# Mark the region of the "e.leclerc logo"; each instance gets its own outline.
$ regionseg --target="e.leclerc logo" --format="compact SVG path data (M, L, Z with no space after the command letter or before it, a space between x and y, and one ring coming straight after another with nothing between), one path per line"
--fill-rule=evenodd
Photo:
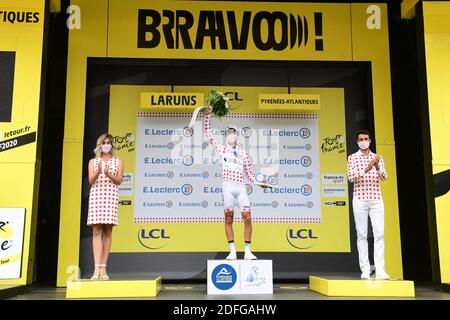
M193 189L192 185L188 184L184 184L181 189L181 190L184 195L188 195L192 194L193 190Z
M311 133L311 131L307 128L302 128L300 131L300 137L304 138L305 139L310 137Z
M312 161L310 157L308 156L303 156L300 160L303 167L309 167L311 165Z

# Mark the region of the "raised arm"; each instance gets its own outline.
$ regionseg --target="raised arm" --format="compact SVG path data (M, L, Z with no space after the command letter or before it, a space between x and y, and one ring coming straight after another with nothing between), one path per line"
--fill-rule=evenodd
M225 148L225 146L217 141L212 132L211 121L211 112L207 112L205 116L205 123L204 125L205 135L208 140L208 143L212 144L215 148L217 148L219 152L223 152L223 151Z

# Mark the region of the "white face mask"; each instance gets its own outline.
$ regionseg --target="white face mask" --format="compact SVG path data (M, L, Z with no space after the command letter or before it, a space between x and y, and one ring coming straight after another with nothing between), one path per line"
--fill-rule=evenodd
M369 148L370 144L370 141L358 141L358 145L361 150L365 150Z
M110 144L102 144L101 147L103 153L109 153L111 151L112 147L112 145Z
M233 133L229 134L228 134L226 138L227 144L231 145L235 145L237 142L237 135Z

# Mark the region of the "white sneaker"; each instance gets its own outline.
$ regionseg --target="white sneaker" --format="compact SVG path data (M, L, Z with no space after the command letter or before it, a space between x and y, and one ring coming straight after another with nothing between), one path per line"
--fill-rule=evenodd
M370 279L370 270L367 270L363 271L361 275L361 279L366 279L364 280Z
M237 260L237 255L236 251L231 251L227 257L226 256L226 260Z
M378 280L386 280L390 279L390 276L382 269L380 270L376 270L376 277L374 277Z
M257 257L254 255L253 255L251 251L246 251L244 255L244 260L257 260Z

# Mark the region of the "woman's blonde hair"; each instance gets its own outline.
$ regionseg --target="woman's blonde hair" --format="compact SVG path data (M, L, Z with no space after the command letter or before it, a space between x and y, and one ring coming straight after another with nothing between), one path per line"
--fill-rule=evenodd
M95 149L93 150L96 158L101 157L102 151L101 146L106 139L109 139L111 143L112 147L111 150L111 154L114 155L115 148L114 144L114 140L113 136L109 133L105 133L101 135L98 137L97 142Z

